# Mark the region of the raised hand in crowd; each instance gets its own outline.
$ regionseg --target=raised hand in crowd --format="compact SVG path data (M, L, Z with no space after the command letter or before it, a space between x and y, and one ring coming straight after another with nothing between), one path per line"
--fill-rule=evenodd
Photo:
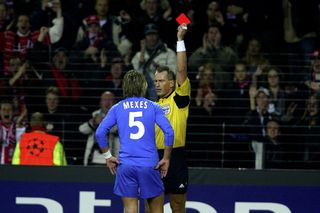
M107 65L108 61L107 52L106 54L106 49L103 48L100 52L100 64L101 68L105 68Z
M131 18L132 19L130 15L127 11L123 10L122 9L119 13L120 17L122 21L122 23L127 23L131 22Z
M40 32L37 40L39 41L37 42L43 42L45 38L49 31L48 27L43 26L43 27L40 28Z

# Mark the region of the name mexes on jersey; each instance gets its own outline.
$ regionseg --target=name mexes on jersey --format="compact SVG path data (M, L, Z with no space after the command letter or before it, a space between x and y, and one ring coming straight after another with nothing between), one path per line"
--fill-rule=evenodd
M146 109L147 107L148 102L146 101L127 101L123 102L123 107L124 109L133 108L142 108Z

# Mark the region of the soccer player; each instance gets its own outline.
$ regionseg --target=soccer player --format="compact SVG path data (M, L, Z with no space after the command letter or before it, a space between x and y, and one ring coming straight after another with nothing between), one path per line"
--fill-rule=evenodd
M156 71L154 80L156 92L158 96L158 103L162 107L174 130L174 141L168 174L163 180L165 188L165 193L169 195L170 206L173 213L184 213L186 210L185 203L186 205L186 196L188 185L188 168L186 163L185 154L186 130L188 114L189 114L189 106L191 95L191 87L190 82L187 76L187 61L186 50L183 39L186 33L186 27L185 24L178 26L177 39L177 67L176 80L173 72L167 67L159 67ZM158 127L156 129L156 141L159 152L159 157L163 156L165 147L165 137Z
M139 197L147 200L152 213L163 213L164 195L164 187L161 178L166 176L169 166L170 158L174 135L173 130L161 107L157 104L144 98L147 88L147 83L143 74L132 70L127 73L124 77L123 84L123 94L125 99L119 102L111 108L106 116L100 124L96 132L96 137L102 152L106 159L106 163L111 173L116 175L114 189L114 193L122 197L124 208L126 213L138 213L138 201ZM120 140L120 145L119 160L110 153L108 141L106 136L110 129L117 123ZM164 131L164 154L160 162L157 150L155 140L155 123Z

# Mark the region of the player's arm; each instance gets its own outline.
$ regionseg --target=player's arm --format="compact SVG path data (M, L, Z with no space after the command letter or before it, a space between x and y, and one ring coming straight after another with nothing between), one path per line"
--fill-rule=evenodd
M185 80L186 80L187 76L187 57L186 50L184 42L184 37L186 33L187 29L187 25L185 24L183 24L178 27L177 38L178 39L177 44L177 69L176 78L178 85L182 85Z
M113 176L116 172L116 168L119 163L118 159L113 156L112 155L109 146L107 134L110 130L116 123L116 117L114 111L115 107L112 107L99 125L96 131L96 138L103 155L106 160L106 163L110 171Z
M112 156L111 151L109 147L106 147L101 149L103 155L106 160L107 167L109 168L111 174L113 175L117 172L116 171L118 164L120 164L119 160L116 157Z
M116 117L114 107L112 107L109 111L108 113L101 122L96 130L96 138L99 146L102 152L103 151L108 150L109 148L108 138L107 135L110 130L116 123Z

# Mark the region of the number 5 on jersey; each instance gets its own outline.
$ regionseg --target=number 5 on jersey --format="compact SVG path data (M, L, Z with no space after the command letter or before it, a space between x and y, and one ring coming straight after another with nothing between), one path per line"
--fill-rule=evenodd
M138 111L136 112L129 112L129 127L134 127L135 125L138 129L138 132L136 133L130 133L130 139L137 140L143 137L144 133L145 133L145 129L144 124L140 121L135 119L143 116L142 111Z

